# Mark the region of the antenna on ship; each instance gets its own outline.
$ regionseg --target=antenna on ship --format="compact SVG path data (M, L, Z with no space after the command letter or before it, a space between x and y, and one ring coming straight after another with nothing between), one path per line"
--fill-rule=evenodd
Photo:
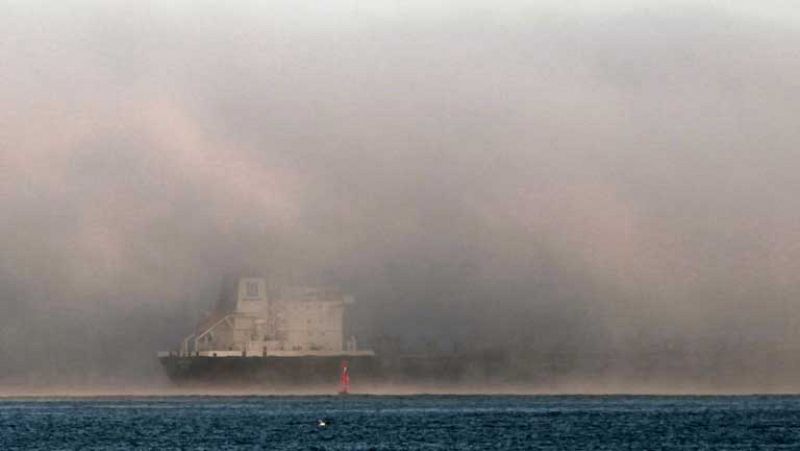
M338 395L345 395L349 394L350 388L350 381L348 363L346 360L342 360L341 364L340 383Z

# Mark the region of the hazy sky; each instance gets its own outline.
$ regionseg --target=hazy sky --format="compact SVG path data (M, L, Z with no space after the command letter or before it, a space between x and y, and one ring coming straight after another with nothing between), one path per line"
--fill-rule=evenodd
M341 285L360 300L354 327L366 338L389 335L519 349L523 352L611 352L626 356L642 350L684 349L696 356L731 354L731 362L770 352L792 353L800 344L798 306L800 291L800 126L800 15L791 1L661 2L638 1L556 2L335 2L4 2L0 2L0 295L0 378L45 378L55 370L120 373L134 365L154 367L153 351L174 345L216 296L222 275L248 268L290 280ZM772 372L793 381L793 368ZM122 348L137 358L119 357Z

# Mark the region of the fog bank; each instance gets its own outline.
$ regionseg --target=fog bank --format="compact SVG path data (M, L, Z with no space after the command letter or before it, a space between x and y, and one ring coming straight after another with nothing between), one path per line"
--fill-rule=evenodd
M775 2L763 6L609 2L586 8L519 2L496 8L482 3L362 3L242 2L230 7L205 3L118 2L60 4L13 2L0 5L0 212L0 383L28 385L162 382L154 351L175 346L217 297L222 276L253 269L291 283L337 284L357 298L350 325L366 345L394 342L406 350L459 348L508 352L510 375L556 374L585 385L705 387L797 390L800 272L800 165L798 19Z

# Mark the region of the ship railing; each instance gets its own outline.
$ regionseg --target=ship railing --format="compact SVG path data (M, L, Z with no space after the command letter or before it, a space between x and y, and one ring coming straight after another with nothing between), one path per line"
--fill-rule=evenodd
M188 356L189 354L189 344L191 339L195 337L196 333L192 333L183 340L182 342L180 354L184 356ZM194 342L195 346L194 347L194 351L198 351L197 350L196 342Z
M229 326L234 327L230 320L237 314L233 313L230 313L221 318L220 320L214 323L199 334L193 334L187 337L185 341L187 341L187 354L188 352L188 341L194 336L193 342L194 346L194 352L199 351L199 341L215 329L215 328L224 323L227 323Z

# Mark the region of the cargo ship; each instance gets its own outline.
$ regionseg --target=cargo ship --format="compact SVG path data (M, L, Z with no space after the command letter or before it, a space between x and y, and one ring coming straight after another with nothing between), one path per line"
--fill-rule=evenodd
M176 350L159 352L158 357L170 379L180 385L204 384L286 386L332 385L341 379L343 369L360 385L391 383L427 383L431 384L487 381L504 365L504 355L499 352L447 352L405 353L390 349L381 356L372 350L359 347L356 337L345 333L345 317L347 308L355 303L354 298L334 287L272 286L265 277L243 277L224 284L222 293L213 312L196 326Z
M244 277L238 279L233 286L226 286L212 314L198 324L194 331L183 339L178 350L158 352L158 358L172 381L178 384L205 383L240 384L300 385L334 382L344 366L364 379L377 377L379 366L374 350L360 349L354 336L344 337L344 318L346 307L354 303L354 299L336 288L326 287L271 287L263 277Z

